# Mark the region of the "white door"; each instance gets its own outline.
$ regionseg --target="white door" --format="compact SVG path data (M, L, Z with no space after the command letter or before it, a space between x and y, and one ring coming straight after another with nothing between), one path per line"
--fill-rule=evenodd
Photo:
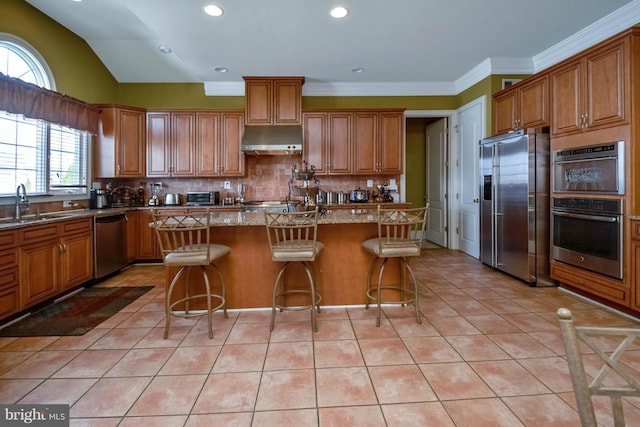
M486 97L482 97L458 109L458 116L459 172L460 191L457 195L459 216L458 221L458 249L478 259L480 254L479 215L479 141L484 137L485 111Z
M426 163L427 167L426 182L426 198L429 205L428 220L426 228L426 239L440 246L447 247L447 235L446 231L447 219L447 206L446 202L447 182L447 165L446 161L447 145L447 119L444 118L426 127Z

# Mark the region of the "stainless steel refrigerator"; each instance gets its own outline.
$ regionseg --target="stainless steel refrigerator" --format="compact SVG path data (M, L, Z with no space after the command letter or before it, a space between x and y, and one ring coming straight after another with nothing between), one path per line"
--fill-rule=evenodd
M550 161L548 128L542 129L525 129L481 140L480 145L480 249L482 262L526 282L532 286L549 286L553 284L549 276L550 213L549 208L550 176L549 165Z

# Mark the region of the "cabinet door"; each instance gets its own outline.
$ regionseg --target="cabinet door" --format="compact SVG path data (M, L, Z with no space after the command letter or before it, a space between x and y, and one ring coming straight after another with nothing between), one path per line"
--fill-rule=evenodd
M172 176L181 177L189 177L195 175L194 159L195 151L195 113L189 112L171 113L171 155L170 172Z
M3 319L20 311L21 307L20 300L20 293L18 273L18 267L16 266L6 269L0 270L0 319Z
M244 154L241 150L241 142L244 129L244 114L240 112L227 112L221 114L221 123L220 138L218 146L217 155L219 159L220 171L223 176L243 176L245 171L244 168Z
M403 132L403 113L381 113L379 119L380 127L379 136L380 134L378 153L379 164L378 168L378 172L387 174L392 173L401 173L403 164L403 142L402 138Z
M55 295L60 289L60 261L61 247L56 236L55 240L46 241L31 245L27 245L20 248L19 262L22 309L33 305Z
M100 127L93 154L94 158L95 176L101 178L130 177L143 177L145 173L145 155L144 151L145 139L145 113L141 111L110 106L103 106L100 116Z
M328 141L326 153L328 164L328 172L333 175L350 174L352 170L352 114L348 113L330 113L328 116Z
M61 267L61 289L62 291L90 280L93 278L93 241L91 233L81 233L62 238L60 243L62 248Z
M154 229L148 226L152 219L152 214L148 211L138 211L138 259L151 260L160 258L158 245Z
M268 79L263 80L256 80L246 81L245 86L245 101L246 105L245 114L246 112L245 123L249 125L271 124L273 115L272 86L272 81Z
M136 211L130 211L126 213L127 246L127 261L132 262L136 260L138 256L138 220Z
M198 113L196 119L197 124L196 141L196 176L215 176L219 174L218 156L216 151L220 133L219 130L220 115L217 113Z
M145 117L143 112L139 111L124 109L118 110L118 139L116 143L116 155L117 163L116 167L117 177L143 177L145 174Z
M298 125L302 123L301 116L302 107L301 104L301 85L300 81L276 80L273 87L274 103L274 124L291 125Z
M325 152L327 143L327 113L315 112L313 113L307 113L303 114L303 126L304 132L302 152L303 152L303 157L309 164L314 166L317 174L326 174L328 171L328 163Z
M587 103L588 107L584 111L587 115L587 123L588 129L622 124L626 122L627 84L624 65L628 39L621 41L616 45L603 48L587 56L585 60L586 72L586 88L588 96Z
M518 88L519 98L519 117L516 117L518 126L523 128L548 126L549 122L549 97L548 76L544 76L528 82L526 82Z
M581 117L583 113L581 94L582 92L582 69L580 61L574 61L561 68L551 73L550 78L552 106L551 134L557 135L573 133L581 131Z
M377 172L377 142L378 137L377 118L377 113L354 113L354 138L353 142L354 146L354 173L361 174L373 174Z
M493 112L494 120L493 131L494 135L506 133L514 129L517 118L516 116L517 104L517 92L515 88L505 93L501 93L494 98L493 103Z
M153 176L157 177L170 175L171 153L170 113L159 112L147 113L147 176Z

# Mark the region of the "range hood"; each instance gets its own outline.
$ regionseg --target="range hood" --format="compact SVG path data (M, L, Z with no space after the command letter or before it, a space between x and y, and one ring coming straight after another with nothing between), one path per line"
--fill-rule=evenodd
M242 140L241 150L246 154L253 155L287 155L300 154L302 151L302 141L303 135L302 126L246 126Z

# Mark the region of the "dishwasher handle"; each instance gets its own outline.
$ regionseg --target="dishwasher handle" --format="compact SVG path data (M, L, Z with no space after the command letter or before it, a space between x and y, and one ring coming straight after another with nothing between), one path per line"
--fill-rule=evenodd
M99 217L95 217L95 222L98 223L111 223L126 220L126 215L124 214L118 214L114 215L104 216Z

